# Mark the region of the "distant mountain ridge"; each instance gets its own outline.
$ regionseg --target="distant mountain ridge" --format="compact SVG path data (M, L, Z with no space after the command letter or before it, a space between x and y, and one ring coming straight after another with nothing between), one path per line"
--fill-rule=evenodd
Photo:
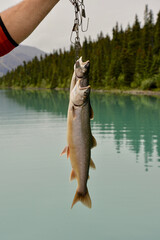
M9 71L10 71L20 65L23 65L24 60L26 62L31 61L36 55L39 59L42 54L43 57L46 53L35 47L33 47L22 45L20 45L8 54L0 58L0 76L6 75L5 74Z

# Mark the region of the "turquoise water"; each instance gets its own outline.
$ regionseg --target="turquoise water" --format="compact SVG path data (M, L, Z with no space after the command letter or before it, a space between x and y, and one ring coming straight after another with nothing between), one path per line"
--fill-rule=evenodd
M64 92L38 91L0 90L0 240L54 240L87 239L95 240L99 239L118 240L158 240L160 236L159 222L160 218L160 190L159 186L160 178L160 99L146 96L127 96L108 94L100 94L92 93L91 100L95 115L92 125L93 134L97 140L98 146L92 150L92 157L96 165L96 170L91 170L88 186L93 206L91 210L78 203L71 211L70 207L76 190L76 182L69 183L69 178L71 169L70 162L66 160L66 155L60 158L59 155L66 144L66 123L68 100L68 94Z

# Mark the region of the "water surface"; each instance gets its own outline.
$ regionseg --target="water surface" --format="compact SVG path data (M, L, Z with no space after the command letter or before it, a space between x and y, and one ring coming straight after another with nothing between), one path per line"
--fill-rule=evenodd
M97 140L98 146L92 150L92 157L96 165L96 171L91 170L88 186L92 200L93 208L89 210L79 203L71 210L70 208L76 189L76 182L69 183L71 167L65 156L60 159L59 155L66 144L66 123L68 100L68 92L42 91L1 90L0 95L0 237L4 240L40 240L63 239L67 240L74 239L79 240L84 239L135 240L158 240L160 236L159 222L160 218L160 209L159 205L160 193L159 185L160 173L160 98L144 96L126 96L110 94L100 94L92 93L91 100L95 115L92 125L93 134Z

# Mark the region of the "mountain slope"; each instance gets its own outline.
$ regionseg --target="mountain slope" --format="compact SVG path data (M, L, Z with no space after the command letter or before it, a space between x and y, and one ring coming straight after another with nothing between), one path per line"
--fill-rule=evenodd
M0 58L0 76L2 76L13 69L15 69L18 65L22 65L24 60L26 62L32 60L36 55L39 59L41 55L44 56L45 54L46 53L42 51L37 48L23 45L20 45L8 54Z

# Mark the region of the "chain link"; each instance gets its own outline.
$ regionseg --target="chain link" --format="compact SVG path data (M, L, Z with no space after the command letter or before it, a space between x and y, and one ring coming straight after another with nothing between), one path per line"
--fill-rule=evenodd
M71 34L70 39L71 43L75 46L75 59L76 61L79 57L79 52L81 48L80 38L79 33L79 29L81 26L81 31L84 32L86 32L88 30L89 22L89 18L87 21L87 25L85 30L84 27L84 18L86 18L86 13L85 9L84 0L69 0L72 4L74 6L75 16L74 23ZM74 42L73 39L73 34L75 33Z

